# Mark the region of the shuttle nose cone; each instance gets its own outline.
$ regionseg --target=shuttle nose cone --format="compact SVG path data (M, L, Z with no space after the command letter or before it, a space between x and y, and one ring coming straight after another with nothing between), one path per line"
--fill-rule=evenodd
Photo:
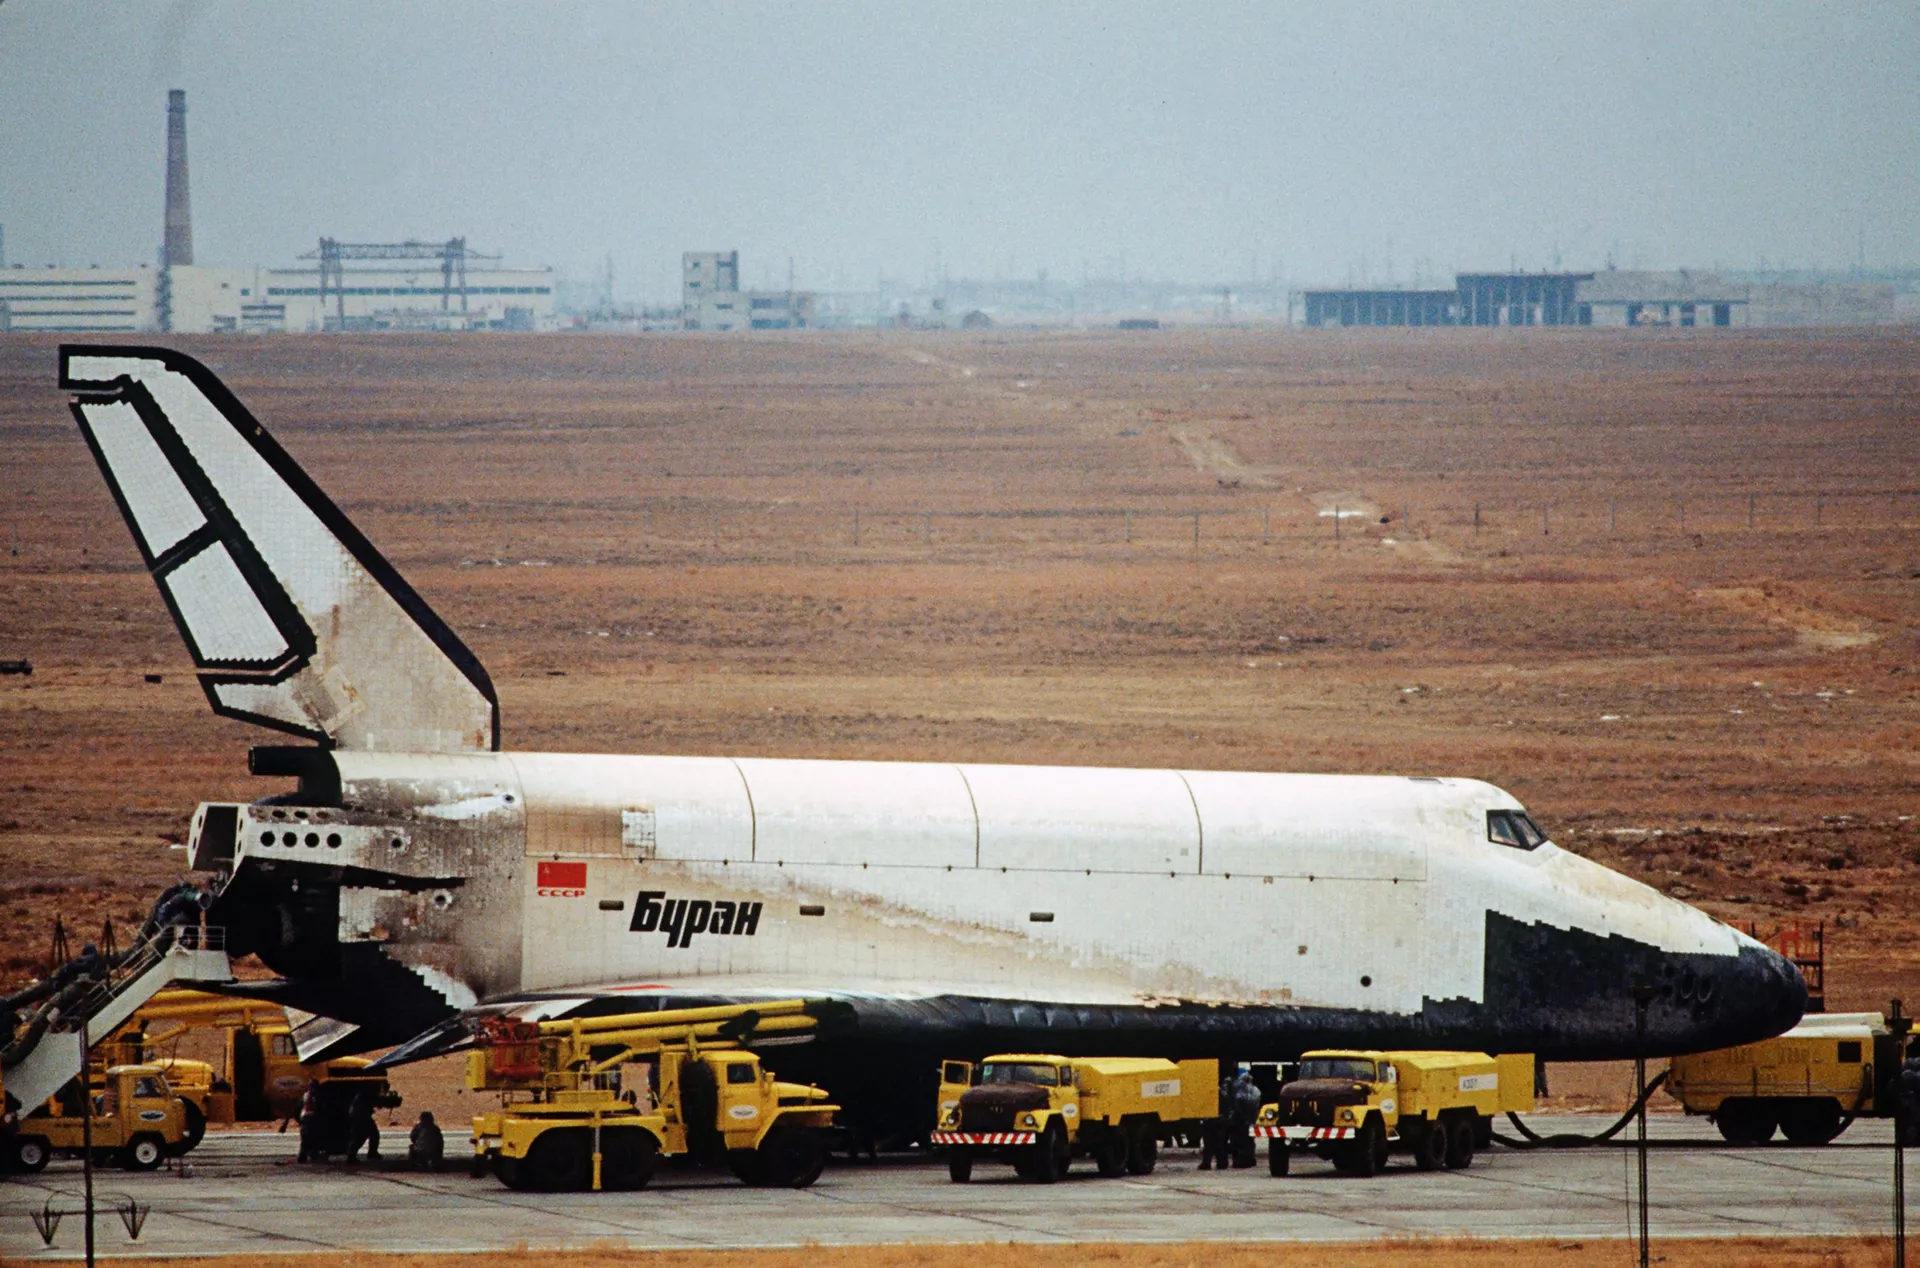
M1667 1056L1734 1046L1779 1034L1796 1024L1807 1007L1807 987L1791 961L1752 939L1721 929L1722 952L1674 952L1618 935L1604 936L1540 924L1525 925L1488 913L1487 1001L1497 1020L1513 1019L1511 1050L1531 1050L1555 1061ZM1636 987L1650 988L1643 1029L1637 1006Z
M1694 1030L1695 1036L1673 1035L1675 1049L1703 1050L1733 1046L1777 1035L1797 1024L1805 1012L1809 998L1806 985L1798 969L1780 953L1756 943L1748 943L1734 956L1709 969L1700 967L1697 957L1687 957L1692 963L1683 967L1672 960L1663 966L1663 980L1655 983L1660 995L1653 1006L1672 1010L1681 1030Z

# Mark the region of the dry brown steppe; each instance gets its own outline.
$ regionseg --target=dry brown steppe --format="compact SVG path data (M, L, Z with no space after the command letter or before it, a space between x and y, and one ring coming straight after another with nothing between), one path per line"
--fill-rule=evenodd
M1920 998L1920 335L1912 331L1197 331L1065 333L203 338L176 342L209 363L479 654L498 685L508 747L1474 775L1513 790L1560 843L1739 922L1826 921L1835 1008ZM83 928L132 919L183 864L177 844L196 801L255 797L285 786L245 775L245 748L267 734L214 716L56 386L56 341L11 334L0 347L0 658L30 657L32 677L0 677L0 913L12 931L0 978L40 968L54 912Z

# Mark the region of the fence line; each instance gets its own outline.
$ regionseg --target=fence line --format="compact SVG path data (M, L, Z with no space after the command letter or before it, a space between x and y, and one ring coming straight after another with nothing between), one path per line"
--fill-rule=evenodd
M1688 495L1505 500L1494 497L1424 503L1402 498L1394 509L1332 501L1320 507L1294 496L1208 507L1101 505L960 509L779 506L760 510L693 499L643 499L625 508L615 505L514 507L530 523L486 528L490 543L470 539L466 550L499 553L458 557L460 564L527 563L677 557L871 559L990 552L1002 549L1077 554L1116 548L1129 555L1191 555L1210 550L1322 543L1359 545L1384 538L1451 541L1510 539L1676 541L1746 534L1920 530L1920 490L1769 490ZM372 534L393 544L395 558L450 562L439 553L461 538L459 523L486 508L429 509L363 507L366 519L392 518ZM36 541L18 519L7 526L0 568L98 565L86 521L64 520ZM537 548L558 551L563 561L520 558ZM423 519L433 521L431 534L409 533ZM547 543L514 550L513 541Z

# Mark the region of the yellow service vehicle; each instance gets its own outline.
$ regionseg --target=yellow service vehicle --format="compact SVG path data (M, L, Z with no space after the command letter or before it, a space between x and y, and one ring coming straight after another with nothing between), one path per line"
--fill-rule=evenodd
M1150 1173L1155 1167L1160 1138L1219 1114L1217 1060L1170 1061L1152 1058L1069 1058L1057 1055L1005 1054L987 1057L976 1069L964 1060L943 1062L936 1128L929 1143L946 1148L952 1181L968 1182L976 1159L985 1156L1010 1162L1022 1178L1049 1184L1065 1175L1074 1156L1092 1156L1102 1177Z
M1710 1116L1727 1142L1746 1145L1766 1143L1779 1130L1792 1144L1818 1145L1830 1142L1854 1116L1892 1117L1900 1091L1901 1066L1898 1039L1880 1013L1810 1014L1791 1030L1778 1037L1729 1049L1673 1058L1665 1087L1690 1114Z
M483 1025L468 1061L468 1087L503 1092L507 1098L500 1110L474 1117L475 1172L486 1166L511 1188L540 1190L637 1189L649 1182L662 1155L689 1155L704 1161L723 1161L743 1182L760 1186L805 1187L824 1169L836 1106L820 1088L777 1081L743 1045L754 1038L799 1037L841 1006L829 1001L796 1001L668 1011L535 1023L494 1020Z
M366 1074L367 1058L351 1057L302 1064L285 1011L280 1005L184 989L157 992L91 1054L89 1077L98 1086L102 1068L110 1062L157 1065L175 1093L186 1103L187 1135L175 1152L184 1153L199 1144L208 1123L267 1122L297 1118L308 1083L317 1084L321 1127L315 1134L322 1154L346 1152L349 1133L345 1118L352 1095L367 1088L381 1109L401 1104L382 1074ZM219 1065L180 1054L196 1037L218 1031Z
M175 1091L196 1105L207 1121L225 1123L269 1121L296 1117L308 1081L324 1075L321 1063L306 1068L299 1060L286 1013L279 1005L191 990L162 990L133 1014L111 1038L128 1057L163 1066ZM219 1030L220 1058L218 1065L179 1055L190 1034Z
M188 1124L183 1100L174 1095L160 1069L150 1065L120 1065L105 1070L102 1091L87 1099L77 1078L64 1095L18 1120L15 1133L8 1141L10 1165L29 1174L43 1169L54 1153L79 1153L85 1146L84 1100L92 1099L91 1143L94 1153L114 1156L129 1170L151 1170L172 1154L181 1152Z
M1534 1062L1532 1055L1410 1051L1322 1050L1304 1054L1294 1077L1279 1088L1276 1102L1261 1107L1253 1135L1270 1139L1269 1168L1274 1176L1288 1175L1293 1152L1310 1152L1329 1161L1343 1173L1371 1177L1383 1167L1394 1147L1409 1149L1420 1169L1470 1167L1476 1150L1489 1145L1494 1114L1533 1110Z

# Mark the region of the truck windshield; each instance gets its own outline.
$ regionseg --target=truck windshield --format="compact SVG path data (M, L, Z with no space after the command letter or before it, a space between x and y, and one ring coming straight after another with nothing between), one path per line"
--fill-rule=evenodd
M1052 1086L1057 1086L1057 1072L1055 1067L1047 1064L1020 1062L986 1062L981 1068L980 1083L985 1084L1011 1084L1016 1083Z
M1367 1059L1343 1057L1306 1058L1300 1062L1298 1077L1302 1080L1327 1079L1373 1082L1376 1078L1375 1062Z

